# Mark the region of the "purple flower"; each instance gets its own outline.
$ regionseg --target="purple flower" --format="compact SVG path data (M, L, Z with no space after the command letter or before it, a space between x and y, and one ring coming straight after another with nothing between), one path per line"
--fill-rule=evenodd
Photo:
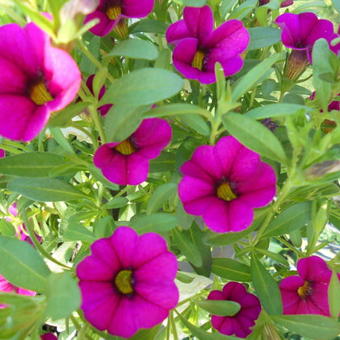
M241 21L237 20L230 20L213 30L214 23L212 10L207 6L199 8L189 7L184 8L184 19L170 25L166 33L167 42L175 44L173 55L173 63L177 70L189 79L194 79L204 84L210 84L216 82L214 70L215 63L219 62L222 66L226 77L233 75L241 70L243 66L243 60L241 55L246 49L249 43L250 37L248 32Z
M99 23L93 27L90 31L94 34L100 36L104 36L111 32L118 24L122 18L141 18L145 17L153 10L154 4L154 0L101 0L97 8L94 12L90 14L86 17L85 22L88 22L94 19L99 19Z
M106 104L98 108L99 112L100 112L101 116L105 116L111 108L112 106L112 104ZM93 89L93 83L94 75L90 75L92 76L89 76L86 82L86 84L92 94L94 94ZM103 97L106 91L106 89L105 85L100 89L99 94L99 100Z
M0 135L9 139L27 142L36 137L46 124L51 113L62 109L74 99L80 86L81 80L79 69L74 61L65 51L52 46L48 36L34 24L30 23L23 28L16 24L9 24L0 27L0 67L1 71L0 84Z
M222 300L233 301L239 303L241 308L239 312L232 316L222 316L212 315L211 320L212 326L221 333L227 335L236 335L237 337L246 338L252 331L250 328L254 326L261 310L261 305L258 298L254 295L247 292L245 286L237 282L230 282L225 285L222 291L215 290L210 292L207 300Z
M194 215L202 216L206 225L215 232L238 232L248 227L253 222L253 209L265 206L273 199L276 191L276 177L273 168L260 160L260 156L244 146L231 135L220 139L215 146L202 145L197 148L194 152L191 159L183 164L181 170L184 176L179 185L179 196L187 213Z
M281 39L283 44L287 47L300 52L306 57L310 63L312 62L311 54L314 43L320 38L324 38L330 43L337 35L334 31L333 23L328 20L320 19L313 13L310 12L300 13L301 14L285 13L276 18L275 22L282 30ZM340 43L339 45L330 48L335 52L340 47Z
M171 127L166 120L158 118L150 118L144 120L135 132L128 138L122 142L118 143L107 143L98 148L94 156L94 165L99 168L107 179L112 182L121 185L135 185L139 184L147 179L149 167L149 160L153 159L159 156L160 152L167 146L171 139L172 135Z
M58 339L57 336L56 336L52 333L46 333L42 335L41 336L41 340L56 340Z
M12 284L8 281L2 276L0 274L0 292L13 293L19 294L22 295L33 296L37 294L36 292L18 287ZM5 306L1 304L0 303L0 308L2 308Z
M319 314L327 316L330 316L328 300L328 288L332 273L324 260L316 256L312 256L298 260L297 269L299 275L288 277L282 280L279 286L283 303L283 314ZM338 274L339 278L340 280L340 274Z
M168 316L169 310L177 306L179 295L178 290L174 282L178 266L176 256L168 251L166 242L161 236L155 233L147 233L140 236L132 229L127 227L118 227L111 237L98 240L92 244L91 249L92 253L77 266L77 275L80 280L79 284L82 295L82 303L81 307L88 322L100 330L107 330L110 334L123 337L130 337L142 328L150 328L160 323Z
M5 150L1 149L0 150L0 158L4 158L6 154Z

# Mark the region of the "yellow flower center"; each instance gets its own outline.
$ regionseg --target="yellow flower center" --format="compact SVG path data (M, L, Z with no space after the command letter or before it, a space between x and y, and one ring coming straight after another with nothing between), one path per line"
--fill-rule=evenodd
M218 186L217 191L217 196L221 199L225 201L231 201L238 197L237 196L233 191L231 188L229 183L228 182L224 182Z
M309 281L305 281L303 285L298 288L297 292L300 298L305 299L310 295L311 295L312 291L311 283Z
M192 63L192 67L193 67L197 69L202 70L203 68L203 64L205 56L205 54L201 51L198 50L195 54Z
M49 92L44 82L43 81L39 81L31 86L29 89L29 96L32 101L37 105L43 105L48 102L54 99L50 93Z
M119 6L112 6L107 8L106 13L107 17L111 20L116 20L119 16L120 18L121 12L121 7Z
M136 151L136 149L132 142L128 139L125 140L113 148L115 149L115 150L124 155L130 155Z
M121 270L116 276L114 280L114 283L116 287L119 292L126 295L131 294L135 291L134 290L132 284L133 279L132 278L132 271L130 270Z

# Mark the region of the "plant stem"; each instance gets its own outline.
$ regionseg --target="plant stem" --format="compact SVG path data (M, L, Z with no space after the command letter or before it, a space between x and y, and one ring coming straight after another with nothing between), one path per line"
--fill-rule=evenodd
M104 144L106 143L106 139L105 132L101 123L100 118L95 106L94 105L90 105L89 107L89 111L91 115L93 121L101 139L102 144Z

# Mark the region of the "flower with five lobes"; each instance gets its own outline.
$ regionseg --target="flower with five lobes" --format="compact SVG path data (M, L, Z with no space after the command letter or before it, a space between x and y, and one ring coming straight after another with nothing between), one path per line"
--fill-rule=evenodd
M204 84L210 84L216 81L214 68L217 61L222 65L226 77L231 76L238 72L242 69L244 63L241 55L246 49L250 41L250 37L249 33L240 20L229 20L214 30L213 11L207 6L199 8L189 7L185 7L183 14L184 19L170 25L166 33L166 37L168 42L175 45L173 53L173 61L175 68L187 78L197 80Z
M81 76L77 65L71 57L63 50L53 47L47 34L31 22L24 27L14 24L8 24L0 27L0 67L1 71L0 82L0 136L14 140L27 142L36 137L45 126L51 113L63 109L75 98L81 83Z
M122 18L141 18L145 17L153 10L154 4L154 0L100 0L99 4L97 8L94 12L90 14L86 17L85 22L88 22L94 19L99 19L99 23L89 30L94 34L98 36L104 36L111 32L117 25Z
M250 226L253 220L253 209L265 206L273 199L276 191L276 176L272 167L261 161L259 155L242 145L238 140L231 136L222 137L214 146L207 145L199 146L194 152L191 159L182 165L181 170L184 176L179 184L179 196L187 213L194 215L202 216L207 227L216 232L238 232Z
M234 316L224 316L212 315L211 320L212 326L221 333L227 335L235 335L238 337L245 338L252 332L250 328L254 326L257 319L261 311L261 305L259 300L255 295L248 293L244 285L237 282L229 282L224 286L222 291L217 290L211 291L208 297L208 300L220 300L233 301L239 303L241 308Z
M146 233L140 236L132 229L128 227L118 227L111 237L98 240L93 243L91 247L92 253L79 263L77 267L77 274L82 296L82 303L81 307L88 322L100 330L107 330L110 334L123 337L132 337L140 328L150 328L162 322L168 315L170 309L176 307L179 297L179 293L174 281L178 267L176 255L168 251L166 241L159 235L155 233Z
M149 118L143 120L141 124L133 134L125 140L119 143L107 143L98 148L94 156L94 163L97 168L101 169L103 175L111 182L121 185L136 185L141 183L147 179L149 168L149 160L156 158L169 143L172 136L172 130L170 125L166 120L158 118Z
M280 282L279 288L280 288L283 305L283 314L319 314L327 316L330 316L330 312L328 298L328 288L332 274L332 272L328 267L326 262L317 256L312 256L298 260L297 267L298 275L287 277ZM338 278L340 279L340 274L338 274Z

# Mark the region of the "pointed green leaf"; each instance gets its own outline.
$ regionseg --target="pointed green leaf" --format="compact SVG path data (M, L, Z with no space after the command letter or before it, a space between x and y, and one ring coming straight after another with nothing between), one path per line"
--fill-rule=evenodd
M198 302L197 301L197 305L209 312L211 314L221 316L232 316L238 313L239 312L241 307L239 303L233 301L221 300L207 300Z
M212 263L212 271L214 274L226 279L231 280L246 282L251 281L250 271L250 267L238 261L228 258L213 258Z

